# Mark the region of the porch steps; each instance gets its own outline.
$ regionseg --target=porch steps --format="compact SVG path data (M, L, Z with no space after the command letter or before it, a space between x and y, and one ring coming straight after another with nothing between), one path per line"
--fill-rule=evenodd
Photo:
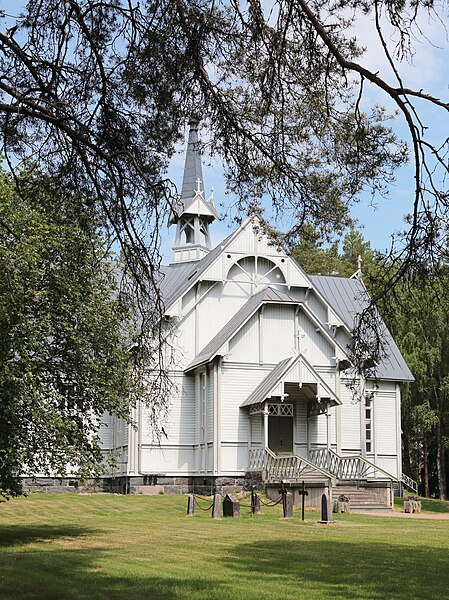
M394 509L388 505L386 496L384 502L381 501L375 491L368 488L360 488L356 485L352 486L348 485L339 485L333 488L333 499L336 501L341 494L350 498L350 508L351 512L363 512L367 511L378 512L389 512ZM388 492L386 488L384 492Z

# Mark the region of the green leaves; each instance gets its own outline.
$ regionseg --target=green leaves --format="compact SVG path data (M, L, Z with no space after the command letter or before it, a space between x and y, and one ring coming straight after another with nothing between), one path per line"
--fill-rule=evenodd
M118 292L112 263L106 262L103 241L98 231L95 211L83 202L82 195L54 188L50 179L22 174L19 181L20 196L6 174L0 173L0 221L14 228L14 236L4 227L0 227L0 302L0 457L0 494L20 494L20 473L64 475L69 463L80 475L101 471L101 454L96 434L104 410L128 419L128 400L133 382L127 332L131 326L132 311Z

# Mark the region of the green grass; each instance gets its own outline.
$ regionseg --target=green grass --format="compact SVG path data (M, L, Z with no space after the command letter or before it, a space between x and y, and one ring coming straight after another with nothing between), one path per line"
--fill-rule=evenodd
M201 512L192 518L185 517L187 498L178 496L159 496L67 495L61 496L48 494L13 500L0 505L0 600L120 599L139 600L190 600L333 599L408 600L412 598L443 599L448 597L449 575L449 521L403 519L350 514L337 515L338 523L334 526L317 525L318 513L306 511L306 522L302 524L298 510L293 520L282 520L279 508L264 509L265 514L250 518L248 507L242 507L242 518L213 521L208 514Z
M431 499L419 497L420 502L421 500L422 513L449 513L449 502L436 499ZM395 507L398 509L403 510L403 504L407 497L401 498L395 497Z

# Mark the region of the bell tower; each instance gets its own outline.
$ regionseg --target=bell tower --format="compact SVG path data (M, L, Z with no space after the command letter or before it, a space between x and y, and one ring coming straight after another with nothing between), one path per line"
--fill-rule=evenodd
M192 119L189 123L189 135L184 168L181 196L169 219L169 226L175 223L177 227L175 241L173 248L172 263L201 260L210 250L211 246L209 226L218 216L215 209L212 195L207 201L204 196L204 184L201 159L199 151L198 130L198 121Z

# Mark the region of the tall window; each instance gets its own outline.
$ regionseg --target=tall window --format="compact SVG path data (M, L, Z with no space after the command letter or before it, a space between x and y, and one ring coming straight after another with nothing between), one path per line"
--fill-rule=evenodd
M367 453L371 453L373 450L373 403L371 394L370 395L365 396L365 449Z
M201 442L205 442L206 434L206 401L207 397L206 390L206 373L201 373L200 378L200 424L201 430L200 434L201 438Z

